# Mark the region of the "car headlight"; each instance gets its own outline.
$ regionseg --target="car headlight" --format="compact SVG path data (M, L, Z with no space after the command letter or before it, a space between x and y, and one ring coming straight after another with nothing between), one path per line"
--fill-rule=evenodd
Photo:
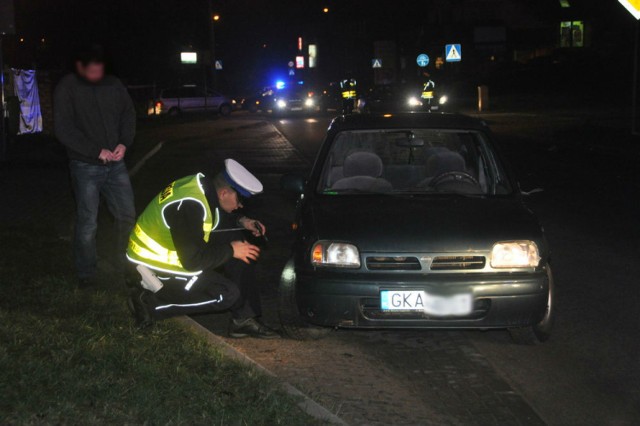
M356 246L352 244L327 241L320 241L315 244L312 251L311 262L314 266L328 266L346 268L358 268L361 266L359 252Z
M448 100L448 97L445 95L444 95L440 97L438 102L439 102L440 106L441 105L445 104Z
M421 106L423 105L421 101L418 98L414 97L410 97L408 101L409 106Z
M507 242L501 242L494 244L491 254L491 261L490 263L492 268L516 268L537 267L541 260L537 245L532 241L511 241Z
M286 101L285 101L281 99L277 101L277 106L280 108L285 108L287 105Z
M308 107L313 107L314 105L314 100L311 98L307 98L304 103L305 106Z

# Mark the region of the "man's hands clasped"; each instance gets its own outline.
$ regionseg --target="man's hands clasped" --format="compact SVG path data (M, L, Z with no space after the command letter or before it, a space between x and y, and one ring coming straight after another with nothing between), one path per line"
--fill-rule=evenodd
M102 149L100 153L98 158L105 164L109 162L113 161L117 162L123 159L127 148L122 144L118 144L114 150L112 151L106 149Z

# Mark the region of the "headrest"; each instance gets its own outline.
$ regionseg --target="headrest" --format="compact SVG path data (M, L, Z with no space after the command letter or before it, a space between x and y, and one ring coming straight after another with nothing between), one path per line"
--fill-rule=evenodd
M344 160L343 171L344 177L363 176L368 176L376 178L380 177L383 172L383 163L379 156L374 153L361 151L363 152L355 152L348 155Z

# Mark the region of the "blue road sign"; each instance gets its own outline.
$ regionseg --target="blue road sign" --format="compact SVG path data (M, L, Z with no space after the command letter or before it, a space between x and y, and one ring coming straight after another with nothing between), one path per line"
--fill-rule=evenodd
M461 61L462 57L462 53L461 46L460 44L449 44L445 46L445 58L446 62L457 62Z
M215 63L215 69L217 70L221 70L223 69L222 60L216 60Z
M423 54L418 55L416 61L419 67L425 67L429 64L430 60L428 55L423 53Z

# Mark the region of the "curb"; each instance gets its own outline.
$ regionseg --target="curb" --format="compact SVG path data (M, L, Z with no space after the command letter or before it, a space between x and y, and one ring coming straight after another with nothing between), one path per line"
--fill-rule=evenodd
M226 356L245 365L250 366L271 377L278 378L275 374L251 358L239 351L219 336L213 333L189 317L184 316L176 318L176 320L194 333L203 337L211 344L219 349ZM345 421L331 412L326 408L314 401L288 382L280 381L281 387L290 395L303 398L302 402L297 404L304 412L317 419L325 421L331 424L344 425L348 425Z

